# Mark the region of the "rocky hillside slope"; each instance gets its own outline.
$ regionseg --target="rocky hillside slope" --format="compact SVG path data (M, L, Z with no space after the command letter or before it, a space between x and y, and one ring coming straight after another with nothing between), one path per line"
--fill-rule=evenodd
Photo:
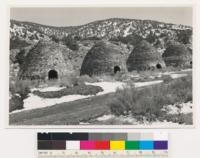
M170 24L156 21L148 20L125 19L117 18L113 18L111 19L101 20L92 22L84 25L68 27L57 27L49 26L28 22L24 22L13 20L10 21L10 41L11 59L11 63L17 63L19 64L15 57L21 52L20 58L23 58L24 55L22 50L27 47L30 47L42 39L49 40L53 40L57 42L61 42L66 45L71 49L70 57L74 65L78 70L81 64L84 57L88 51L93 45L95 41L100 39L113 41L116 44L120 45L126 54L130 53L135 45L142 39L146 40L156 47L157 49L162 51L166 46L169 41L173 41L185 44L187 48L192 49L192 27L188 26L174 24ZM27 55L27 49L25 52ZM22 61L24 59L19 59Z
M29 22L23 22L11 20L10 31L11 38L18 37L28 40L37 40L41 38L45 38L50 37L54 35L59 38L70 35L79 39L84 39L93 37L98 38L110 39L115 38L119 36L125 37L130 34L134 33L144 38L148 38L150 36L159 37L168 36L168 38L176 39L178 40L183 32L187 32L189 37L191 34L192 28L189 26L171 24L160 22L149 20L122 19L118 18L114 18L112 19L102 20L89 23L84 25L71 27L57 27L47 26Z

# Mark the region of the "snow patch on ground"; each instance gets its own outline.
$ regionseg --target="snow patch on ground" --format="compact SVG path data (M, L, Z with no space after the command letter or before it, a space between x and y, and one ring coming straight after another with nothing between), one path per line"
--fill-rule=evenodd
M163 75L169 75L174 79L181 77L184 77L188 75L189 74L183 73L179 73L182 72L190 72L193 70L191 69L184 69L180 71L178 71L164 72Z
M108 115L104 115L100 117L97 118L96 121L103 122L105 122L111 120L115 120L115 122L122 122L133 125L142 125L140 124L142 123L138 121L130 115L126 116L117 116L110 114ZM161 121L163 122L156 120L158 121L152 122L144 121L142 124L146 125L157 126L164 126L162 127L170 126L168 127L172 126L176 126L180 125L180 124L172 122L166 121L167 120ZM87 122L86 122L82 122L82 124L91 124Z
M172 122L165 120L164 121L160 122L162 121L157 121L153 122L149 125L153 126L157 127L155 126L162 127L172 127L183 126L183 125L178 123Z
M61 87L53 86L51 87L39 88L35 88L31 89L32 92L37 90L41 92L45 92L54 91L59 91L67 87Z
M79 122L79 125L90 125L90 123L88 122Z
M124 30L124 34L123 37L125 37L131 34L130 29L132 27L130 23L129 26Z
M45 99L31 93L30 92L28 99L27 97L24 101L24 109L13 111L12 113L20 112L22 111L35 109L40 108L42 108L55 105L55 104L59 104L61 103L73 101L86 98L90 97L90 95L85 96L83 95L70 95L64 96L60 98L51 98Z
M31 93L30 92L28 99L27 97L24 101L24 109L13 111L12 113L20 112L22 111L35 109L40 108L42 108L55 105L56 104L58 104L66 102L74 101L76 100L88 98L93 96L95 95L67 95L60 98L42 98L38 96ZM117 88L124 88L122 87L126 84L125 83L119 82L99 82L95 83L85 83L89 85L94 85L99 86L103 88L103 92L96 93L98 94L96 95L101 95L113 92L115 92ZM53 91L58 91L66 87L48 87L46 88L35 88L31 91L38 90L42 92Z
M157 80L155 81L142 82L138 82L134 83L134 84L136 88L141 87L153 85L158 84L163 82L163 80Z
M64 96L60 98L42 98L38 96L31 93L30 92L28 99L27 97L24 101L24 109L20 110L17 110L13 112L12 113L24 111L33 109L42 108L55 105L56 104L73 101L90 97L94 96L92 95L86 95L88 96L80 95L70 95ZM97 95L102 95L114 92L119 88L119 89L123 89L126 85L126 83L122 82L104 82L88 83L89 82L85 83L88 85L92 85L101 87L104 90L101 92L97 93ZM155 80L157 81L139 82L134 83L134 84L136 88L141 87L153 85L158 84L163 82L163 80ZM57 91L61 90L66 87L48 87L44 88L35 88L30 91L38 90L42 92L53 91ZM188 111L190 107L186 106L187 107L184 106L182 110L184 111ZM184 74L178 74L178 76L182 75ZM171 108L171 110L175 110L173 109ZM170 107L171 106L167 107L170 108ZM176 75L175 77L177 77Z
M76 100L88 98L93 96L95 95L86 95L88 96L82 95L70 95L64 96L60 98L42 98L38 96L31 93L30 92L28 99L27 97L24 101L24 109L18 110L11 112L12 113L20 112L22 111L40 108L42 108L55 105L56 104L58 104L66 102L74 101ZM97 95L102 95L114 92L119 88L119 89L123 89L126 85L126 83L120 82L97 82L95 83L85 83L88 85L92 85L101 87L104 90L101 92L97 93ZM31 91L38 90L42 92L53 91L58 91L66 87L48 87L46 88L35 88ZM135 83L135 85L136 87L140 87L147 86L160 83L163 81L161 80L157 80L159 81L141 82Z
M101 95L114 92L119 88L119 89L123 89L123 88L126 84L122 82L103 82L89 83L87 82L84 84L88 85L92 85L101 87L103 90L103 91L98 93L97 95Z
M182 103L177 105L169 105L165 106L162 110L168 112L166 113L174 115L179 114L188 114L193 112L192 109L192 103L190 102L186 103ZM135 119L132 115L124 116L116 116L112 114L107 114L109 115L104 115L97 118L96 117L96 121L102 122L106 122L110 120L115 120L115 122L122 122L134 125L140 125L141 123ZM165 120L161 122L161 121L158 120L153 122L144 121L143 124L147 125L156 126L176 126L181 124L171 122Z
M184 69L180 71L186 72L189 72L193 70L191 69Z
M187 74L170 74L171 78L175 79L178 78L187 76Z
M99 117L95 120L100 121L105 121L111 119L115 117L115 115L110 115L112 114L108 115L104 115L100 117Z
M182 103L177 105L169 105L165 106L162 110L167 112L169 114L181 114L179 113L184 114L192 113L193 112L192 107L192 103L190 102L186 103Z

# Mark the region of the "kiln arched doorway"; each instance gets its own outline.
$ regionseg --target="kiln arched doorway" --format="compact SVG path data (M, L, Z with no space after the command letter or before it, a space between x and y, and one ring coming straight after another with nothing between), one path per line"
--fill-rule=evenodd
M50 70L48 73L48 79L51 80L58 79L58 72L55 70Z
M162 69L162 65L158 63L156 66L157 69Z
M118 66L114 66L114 74L115 74L121 71L120 67Z

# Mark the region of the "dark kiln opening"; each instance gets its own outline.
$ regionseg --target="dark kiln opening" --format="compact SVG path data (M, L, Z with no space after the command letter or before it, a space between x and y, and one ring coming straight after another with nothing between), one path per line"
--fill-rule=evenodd
M120 70L121 70L119 66L115 66L114 69L114 73L117 74L115 73L120 72Z
M48 79L50 80L54 79L58 79L58 75L57 71L53 70L50 70L48 73Z
M157 64L156 67L158 69L162 69L162 68L161 64Z

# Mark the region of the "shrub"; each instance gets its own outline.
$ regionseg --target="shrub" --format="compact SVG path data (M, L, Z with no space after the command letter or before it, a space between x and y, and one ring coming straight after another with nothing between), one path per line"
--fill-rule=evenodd
M119 72L118 72L114 75L114 79L117 81L123 81L128 79L129 77L128 78L127 74Z
M122 112L121 115L125 115L129 113L130 110L133 115L134 116L138 116L143 115L141 116L146 116L147 119L152 121L153 120L159 115L160 110L162 107L163 100L161 98L160 100L159 94L160 96L159 89L156 87L152 86L144 90L137 90L136 88L132 87L125 90L120 90L116 93L119 93L116 101L114 102L118 104L117 106L119 107L121 106L123 110L123 114ZM118 108L117 113L117 115L120 115L120 112ZM113 106L111 109L112 112L114 112ZM154 94L155 92L155 96L150 94Z
M109 81L114 81L114 80L113 76L104 74L101 75L95 76L94 77L95 79L99 81L106 81L111 82Z
M10 83L10 92L12 96L9 102L9 112L11 112L18 109L23 109L24 102L22 101L27 98L29 93L30 93L30 88L29 88L31 84L31 82L27 80L17 80L16 82L12 83Z
M43 98L59 98L63 96L69 95L73 95L77 94L82 95L95 95L99 92L103 91L104 90L100 87L91 85L79 85L77 86L76 86L68 88L63 89L59 91L52 91L46 92L34 91L33 94L37 95Z
M84 81L80 79L79 78L77 75L73 74L66 76L64 76L58 81L60 86L63 87L67 87L68 88L73 87L79 85L83 85L84 83Z
M75 51L79 49L79 46L76 40L73 38L69 36L66 37L66 36L62 38L62 42L70 49Z
M101 38L96 36L94 36L90 37L84 38L84 40L101 40Z
M171 104L186 102L191 101L192 99L192 81L191 76L186 76L188 77L183 77L172 81L167 84L161 84L152 86L142 89L138 89L133 86L128 87L122 90L117 90L115 97L109 104L111 112L116 115L127 115L130 111L134 117L139 118L146 119L149 121L153 121L153 120L161 118L163 114L162 110L163 106ZM143 117L139 116L144 116L144 118Z
M35 79L30 81L31 83L31 87L35 87L33 88L40 87L41 85L45 85L46 83L47 82L43 79Z
M166 72L175 71L180 71L182 69L179 67L167 66L162 68L162 72Z
M26 99L28 96L28 95L30 92L31 81L27 80L17 80L15 83L11 84L10 85L10 92L13 94L19 94L22 100Z
M189 76L179 78L171 82L171 84L169 84L167 88L169 88L166 90L170 90L172 94L176 96L176 101L179 102L185 102L192 101L192 75L187 75Z
M11 112L15 110L22 109L23 109L23 103L24 105L23 100L20 96L14 95L13 95L9 101L9 112Z
M79 83L83 83L87 82L92 83L97 82L97 79L91 77L87 75L83 75L81 76L77 79L81 82Z
M70 88L68 87L73 87L73 85L70 79L71 78L69 78L65 76L66 77L62 77L59 81L59 86L61 87L65 87Z
M21 50L16 56L15 58L16 60L15 61L21 65L24 61L25 57L25 50Z
M10 42L10 49L21 49L21 48L29 46L30 44L26 42L26 41L19 38L12 39L11 37Z
M140 71L138 72L140 76L140 77L144 77L149 78L151 76L155 76L160 73L160 71L152 70L148 71Z
M126 115L131 109L131 105L134 99L134 97L132 97L135 90L135 89L133 86L132 88L124 90L118 89L117 90L116 95L114 100L109 103L111 112L118 116L121 115ZM122 97L126 97L125 96L130 99L127 100Z
M137 45L136 44L138 43L142 40L144 39L140 36L134 33L130 35L128 35L125 37L118 36L118 37L110 39L110 41L121 42L125 44Z
M58 37L54 35L51 36L52 40L53 41L57 43L59 43L59 41L60 41Z
M155 42L157 38L156 35L151 32L151 33L147 35L146 40L150 43L154 43Z
M168 83L173 80L171 76L169 75L162 75L162 79L164 83Z
M167 120L169 122L180 123L178 124L192 125L193 123L193 114L191 113L187 113L189 114L175 114L165 115L163 118L163 120Z
M113 82L114 81L124 81L130 79L130 75L129 77L128 74L120 72L116 72L118 73L110 75L108 74L109 75L105 74L100 75L96 76L93 76L92 79L93 80L96 82L101 81Z

